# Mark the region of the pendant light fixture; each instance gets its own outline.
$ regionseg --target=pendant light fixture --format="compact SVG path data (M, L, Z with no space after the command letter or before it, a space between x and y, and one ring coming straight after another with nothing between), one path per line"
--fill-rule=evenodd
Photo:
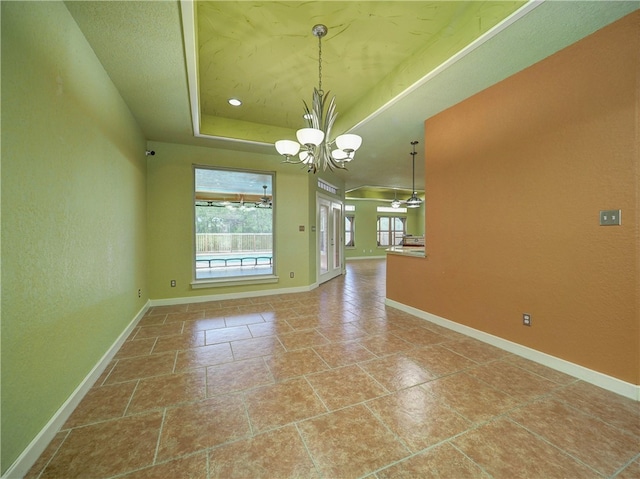
M411 142L412 148L411 157L412 155L412 194L410 198L406 202L407 208L418 208L422 204L423 200L417 197L415 186L415 157L416 153L415 146L419 141L415 140Z
M354 134L346 134L338 136L335 140L331 140L331 130L337 116L334 96L329 103L325 112L326 98L322 86L322 38L328 33L328 29L325 25L319 24L312 27L312 34L318 38L318 69L319 81L318 88L314 88L311 109L304 100L304 117L307 122L307 128L303 128L297 131L296 135L298 142L290 140L280 140L275 143L276 150L285 157L284 163L304 164L309 172L316 173L318 169L346 169L346 164L354 158L355 151L361 146L362 138Z
M399 208L401 205L401 201L397 199L397 193L394 188L394 199L391 203L391 207L394 208Z

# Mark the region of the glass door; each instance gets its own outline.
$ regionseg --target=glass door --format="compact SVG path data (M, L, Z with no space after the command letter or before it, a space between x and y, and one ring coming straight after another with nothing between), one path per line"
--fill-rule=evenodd
M341 201L318 195L317 203L318 205L317 226L318 236L318 261L317 265L318 273L318 282L322 283L335 277L341 274L343 269L342 258L343 217L342 213L343 205Z

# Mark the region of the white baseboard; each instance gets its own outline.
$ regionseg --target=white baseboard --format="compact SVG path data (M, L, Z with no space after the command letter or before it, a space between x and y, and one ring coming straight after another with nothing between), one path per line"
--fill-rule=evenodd
M134 328L150 307L148 300L143 307L135 316L129 324L89 373L38 434L5 473L1 479L20 479L24 477L49 444L72 413L106 368Z
M308 292L318 287L318 283L314 283L310 285L298 287L242 292L196 296L167 298L150 300L150 306L165 306L170 305L194 303L232 299L239 299L257 297L304 292Z
M345 257L346 261L361 260L382 259L386 259L386 253L382 255L369 256L365 256Z
M579 365L490 334L400 303L386 298L385 304L436 324L497 347L579 379L633 400L640 401L640 385L635 385Z

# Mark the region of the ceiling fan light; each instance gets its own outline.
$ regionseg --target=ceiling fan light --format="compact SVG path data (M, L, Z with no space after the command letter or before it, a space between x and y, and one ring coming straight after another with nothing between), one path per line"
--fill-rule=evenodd
M297 131L296 135L299 142L304 145L310 145L317 146L321 144L324 139L325 133L319 129L311 128L304 128Z
M290 140L280 140L275 143L276 150L282 155L287 156L295 156L300 149L300 144L294 141Z
M347 152L353 152L357 150L361 146L362 142L362 138L358 135L352 134L345 134L337 137L336 140L336 144L338 147L340 149Z

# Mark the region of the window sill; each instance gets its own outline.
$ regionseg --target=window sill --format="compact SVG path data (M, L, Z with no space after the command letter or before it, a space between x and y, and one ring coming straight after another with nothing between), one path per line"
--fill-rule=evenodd
M231 278L222 278L216 279L210 278L199 280L195 280L191 282L191 289L197 289L214 288L218 287L235 286L262 284L276 283L279 281L279 277L275 275L262 275L260 276L247 276Z

